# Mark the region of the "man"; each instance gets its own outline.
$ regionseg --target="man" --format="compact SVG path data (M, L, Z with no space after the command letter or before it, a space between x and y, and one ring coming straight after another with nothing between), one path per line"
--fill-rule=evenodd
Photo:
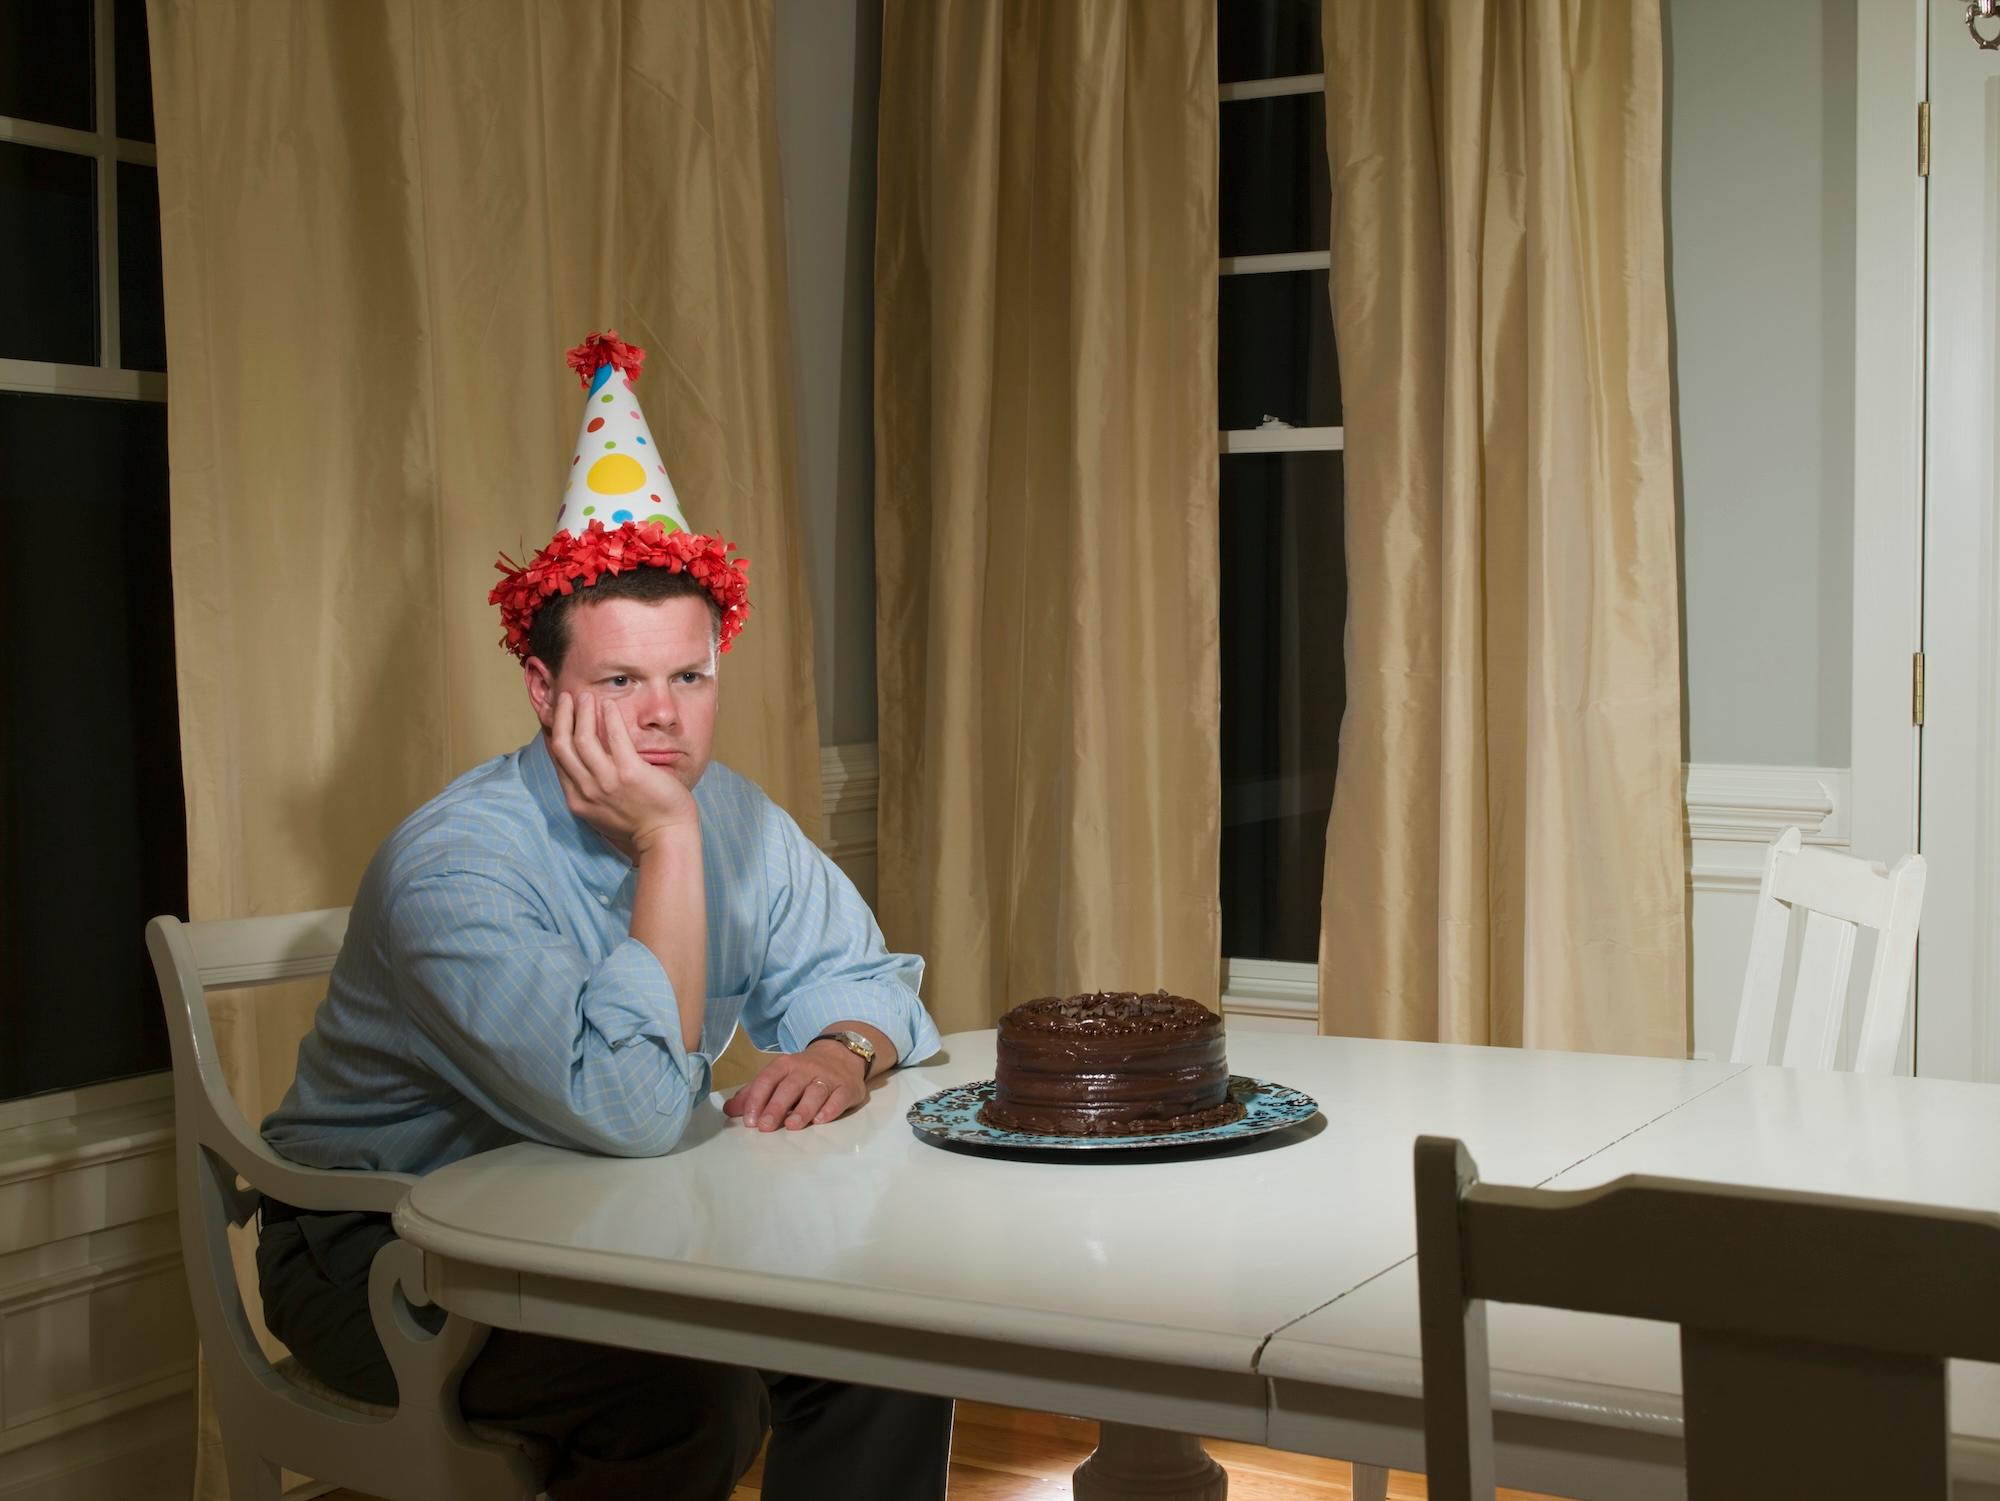
M669 1152L708 1093L710 1065L741 1021L755 1043L782 1054L729 1101L724 1112L756 1131L811 1129L865 1104L868 1080L935 1051L938 1034L916 997L921 961L890 953L854 888L755 785L711 761L722 657L747 610L742 574L723 543L617 509L613 532L591 517L608 471L581 467L581 450L652 447L633 397L620 427L590 410L557 538L495 591L542 732L519 750L467 773L395 830L364 874L343 948L289 1093L262 1129L276 1151L310 1166L421 1171L521 1138L614 1155ZM763 1492L771 1498L944 1496L950 1402L494 1330L460 1387L464 1415L531 1434L554 1452L548 1492L559 1499L726 1497L773 1424ZM268 1324L315 1376L354 1396L391 1403L395 1388L367 1309L368 1264L393 1235L385 1216L309 1213L266 1201L257 1258ZM628 392L642 355L606 336L572 354L594 399L623 371Z

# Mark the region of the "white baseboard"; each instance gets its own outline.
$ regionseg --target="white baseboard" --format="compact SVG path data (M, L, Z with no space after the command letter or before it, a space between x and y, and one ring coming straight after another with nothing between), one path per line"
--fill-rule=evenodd
M196 1422L192 1372L124 1394L88 1412L88 1421L58 1428L0 1454L0 1501L178 1501L192 1493Z

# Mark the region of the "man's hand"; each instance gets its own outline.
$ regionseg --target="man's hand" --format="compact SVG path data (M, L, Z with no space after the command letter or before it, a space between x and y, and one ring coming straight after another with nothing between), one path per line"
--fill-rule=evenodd
M634 749L625 722L616 708L588 693L575 696L565 693L558 696L549 738L550 752L572 813L595 829L635 863L653 842L674 829L699 828L699 814L692 794L670 770L646 762Z
M832 1121L866 1100L865 1065L857 1055L837 1042L817 1041L798 1054L788 1054L775 1059L724 1104L725 1115L739 1118L758 1131L795 1130Z

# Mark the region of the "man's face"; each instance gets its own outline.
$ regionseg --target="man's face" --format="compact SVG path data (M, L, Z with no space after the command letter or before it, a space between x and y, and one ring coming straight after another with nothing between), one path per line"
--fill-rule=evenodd
M552 727L559 694L590 694L623 719L635 750L651 764L667 767L692 791L711 762L718 701L717 669L710 610L700 598L683 597L654 603L618 598L575 605L568 618L568 648L560 672L551 674L540 658L530 658L523 669L528 691L545 732Z

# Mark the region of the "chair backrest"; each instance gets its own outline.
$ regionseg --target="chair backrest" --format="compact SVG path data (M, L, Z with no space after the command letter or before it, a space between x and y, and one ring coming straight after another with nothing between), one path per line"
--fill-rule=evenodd
M1840 1041L1857 930L1865 926L1879 933L1865 997L1854 1066L1858 1072L1892 1073L1909 1009L1910 988L1926 875L1923 857L1911 853L1887 871L1855 857L1803 846L1799 829L1789 827L1767 849L1731 1057L1736 1062L1769 1063L1794 909L1807 911L1781 1062L1788 1067L1833 1068Z
M1495 1490L1485 1306L1487 1300L1674 1322L1681 1326L1685 1461L1689 1501L1751 1495L1946 1501L1949 1491L1946 1359L2000 1360L2000 1216L1632 1175L1583 1193L1484 1185L1461 1142L1425 1136L1415 1144L1415 1175L1427 1463L1432 1501L1489 1501Z
M208 993L324 976L331 971L347 929L345 908L282 916L188 924L164 915L147 924L147 941L166 1012L174 1076L179 1223L185 1270L223 1437L234 1501L263 1501L277 1495L278 1466L388 1498L534 1495L534 1474L520 1451L471 1438L456 1410L457 1379L476 1354L484 1332L453 1318L432 1338L406 1316L409 1303L423 1301L420 1255L398 1242L379 1254L370 1283L375 1322L398 1378L399 1404L391 1419L363 1415L308 1393L279 1374L263 1353L240 1296L229 1241L229 1227L247 1222L263 1193L307 1210L392 1212L415 1179L404 1174L312 1169L291 1163L271 1150L238 1110L220 1066L208 1009Z

